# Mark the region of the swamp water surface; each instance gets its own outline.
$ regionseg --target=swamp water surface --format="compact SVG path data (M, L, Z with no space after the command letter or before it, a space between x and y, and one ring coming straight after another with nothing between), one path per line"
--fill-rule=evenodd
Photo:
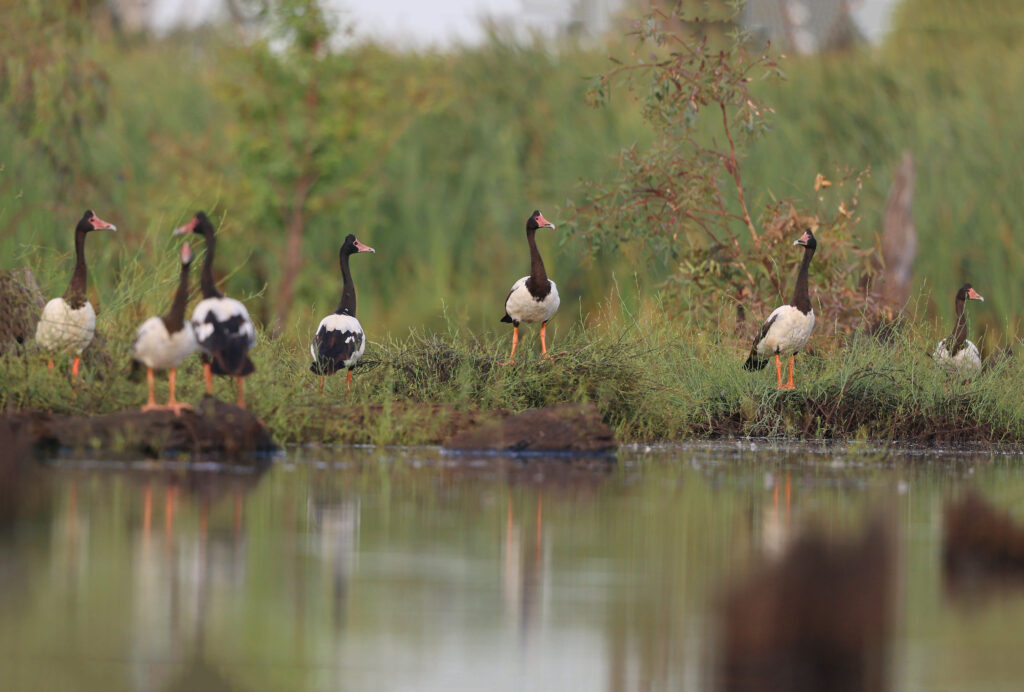
M1012 454L859 451L744 441L657 449L623 449L616 464L445 456L434 449L294 448L261 472L217 472L171 465L55 461L19 476L0 506L0 690L427 690L695 690L711 688L716 647L716 607L726 589L760 559L778 554L809 525L839 539L857 533L873 515L884 514L897 542L890 676L893 690L1010 690L1024 687L1024 589L1003 588L972 599L953 598L943 584L941 556L943 502L969 485L1019 517L1024 515L1024 465Z

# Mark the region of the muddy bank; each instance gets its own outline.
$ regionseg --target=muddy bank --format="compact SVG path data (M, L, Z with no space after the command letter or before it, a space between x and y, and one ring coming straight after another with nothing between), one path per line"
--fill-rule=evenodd
M445 403L398 402L386 404L373 404L303 407L293 407L274 420L276 427L287 431L284 443L353 444L395 444L394 440L413 445L440 445L458 432L473 428L486 422L503 418L511 414L503 410L464 410Z
M613 430L602 421L599 411L593 403L579 404L568 403L555 406L528 410L517 414L486 422L454 434L444 444L445 449L461 451L482 450L513 452L567 452L589 454L611 452L616 446Z
M135 410L100 416L67 416L38 412L20 412L3 415L2 420L35 450L48 452L67 451L77 455L100 452L106 455L161 457L179 454L222 457L228 460L244 460L248 454L274 452L278 447L260 420L250 412L212 398L206 398L192 411L184 411L180 417L165 411L142 412Z
M458 409L448 403L394 402L386 405L377 404L320 408L293 408L275 422L289 432L285 442L335 444L393 444L395 439L411 445L440 445L448 449L523 452L558 452L599 453L614 449L616 444L612 429L603 422L594 404L568 404L529 410L515 415L505 410Z
M565 404L512 414L503 410L461 410L446 404L395 404L387 405L339 406L310 412L298 407L289 410L297 419L271 419L289 431L287 442L328 444L379 443L399 438L410 444L432 444L459 451L500 451L507 452L599 454L615 450L614 432L602 419L594 404ZM207 397L195 409L177 416L165 411L146 412L133 410L98 416L72 416L36 411L23 411L0 415L0 421L10 427L32 449L53 453L60 451L82 455L166 457L177 454L234 457L255 452L270 452L278 448L266 426L253 414L228 403Z

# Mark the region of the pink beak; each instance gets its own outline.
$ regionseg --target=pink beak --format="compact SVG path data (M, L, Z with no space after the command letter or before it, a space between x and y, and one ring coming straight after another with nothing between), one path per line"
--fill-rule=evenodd
M984 298L972 288L968 292L968 299L978 300L984 302Z
M177 228L173 231L173 235L180 235L189 233L193 232L198 222L198 218L194 217L191 221Z
M180 251L180 259L181 263L186 264L191 262L193 258L193 254L190 247L189 243L185 242L182 247Z
M116 232L116 227L115 225L102 220L96 215L94 213L90 221L94 230L111 230Z
M361 242L357 240L353 243L358 252L366 252L375 253L375 250L373 248L361 243Z
M550 228L554 229L555 225L551 222L547 221L543 214L538 214L536 219L539 228Z

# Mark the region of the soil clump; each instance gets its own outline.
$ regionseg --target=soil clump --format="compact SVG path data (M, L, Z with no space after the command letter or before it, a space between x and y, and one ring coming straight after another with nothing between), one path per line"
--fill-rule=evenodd
M527 410L517 414L489 421L452 435L444 445L445 449L462 451L473 450L486 450L508 452L537 452L606 453L615 449L616 443L612 428L602 421L599 411L593 403L567 403L555 406Z
M179 417L168 411L145 412L134 410L99 416L67 416L38 412L14 412L0 417L0 421L8 424L36 450L53 452L70 450L75 455L101 450L106 455L143 455L149 457L162 457L179 454L203 456L212 455L235 461L243 460L253 453L274 452L278 447L260 420L251 412L212 398L206 398L192 411L184 411Z

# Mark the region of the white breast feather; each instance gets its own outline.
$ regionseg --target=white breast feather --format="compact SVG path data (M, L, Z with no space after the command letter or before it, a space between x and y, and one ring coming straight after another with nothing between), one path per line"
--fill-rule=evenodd
M548 321L556 312L560 304L560 299L555 282L550 280L551 291L543 300L539 301L535 299L526 286L529 275L518 280L513 286L505 305L506 313L514 320L518 322L536 323Z
M777 353L786 356L791 355L800 351L806 346L814 325L815 319L813 309L806 315L793 305L783 305L772 312L767 321L775 319L764 338L757 344L757 352L762 356L768 357Z
M182 330L169 335L162 319L158 317L151 317L138 328L135 341L132 346L132 354L133 358L150 368L159 369L177 368L197 347L195 335L191 324L186 322Z
M51 353L65 353L71 355L79 355L87 347L94 337L96 316L93 308L88 301L80 308L74 309L62 298L54 298L45 305L36 329L36 344L42 349Z
M937 346L932 356L939 365L964 375L973 375L980 371L982 366L979 350L973 342L967 340L965 346L952 358L946 345L947 339L942 339Z

